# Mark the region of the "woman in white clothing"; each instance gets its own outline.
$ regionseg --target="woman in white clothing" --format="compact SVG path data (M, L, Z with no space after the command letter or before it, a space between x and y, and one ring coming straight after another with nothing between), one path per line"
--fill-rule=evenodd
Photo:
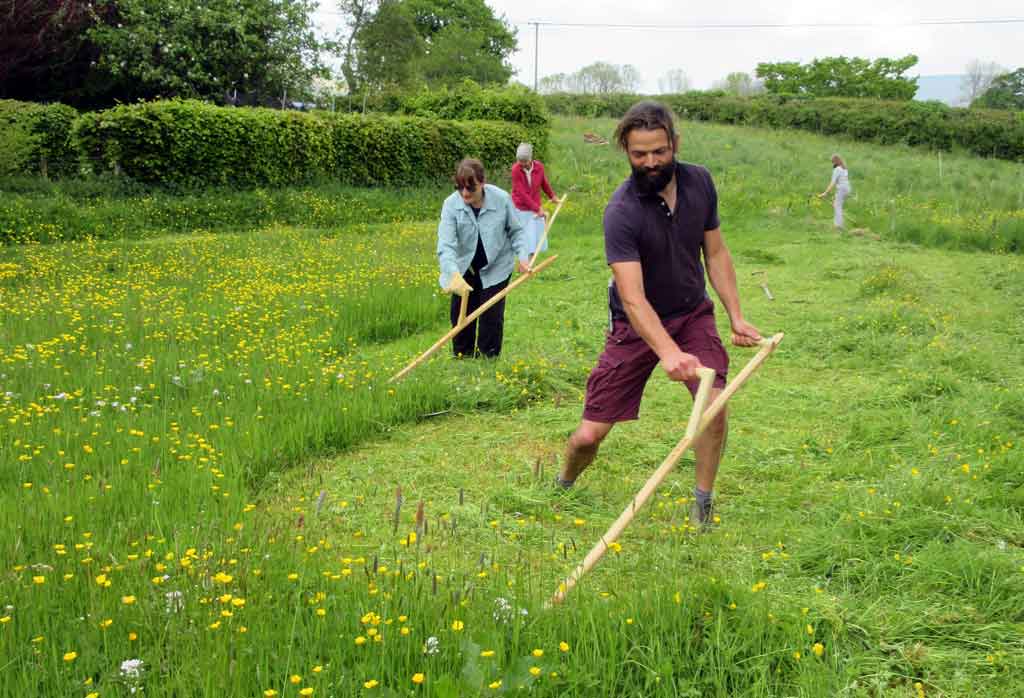
M831 158L833 169L831 180L825 191L819 194L819 198L824 198L834 187L836 191L833 202L834 212L834 226L840 229L844 227L843 209L844 201L852 192L849 177L849 173L843 160L838 154L833 154Z

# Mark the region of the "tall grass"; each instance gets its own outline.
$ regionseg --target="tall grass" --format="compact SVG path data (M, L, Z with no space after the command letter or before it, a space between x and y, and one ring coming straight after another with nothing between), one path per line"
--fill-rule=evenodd
M206 225L185 235L7 247L0 260L0 696L230 695L853 696L1015 696L1024 666L1024 485L1018 456L1024 385L1017 349L1024 336L1024 270L1018 255L926 249L902 244L872 224L861 237L832 233L830 212L799 206L807 183L820 190L818 140L716 127L685 128L683 158L708 165L715 176L747 316L765 332L786 330L783 346L732 403L732 436L717 487L719 526L698 537L687 520L691 482L687 460L563 608L542 605L679 438L689 409L678 388L656 375L646 393L641 421L617 427L575 490L563 495L549 485L567 435L579 420L583 382L601 347L607 275L599 230L602 204L626 172L622 155L582 143L582 130L607 130L611 122L559 122L549 170L560 193L576 185L551 234L559 261L510 298L503 359L459 362L440 355L395 387L384 381L446 329L446 300L436 293L433 222L442 191L353 194L380 198L383 212L321 227L309 205L309 225L247 229ZM879 196L871 156L902 172L923 155L901 150L842 151L855 175L865 162L851 214ZM1001 162L964 163L969 188L1006 193ZM892 204L899 221L917 215L906 197ZM939 207L952 205L952 194L931 190ZM750 354L733 350L733 374ZM757 285L763 278L776 296L771 302ZM431 213L407 213L412 200Z
M721 213L739 230L831 220L831 206L813 196L826 188L831 174L830 154L840 152L849 167L855 196L847 204L847 225L861 234L949 249L1024 252L1024 165L957 154L937 153L901 146L887 147L798 133L684 122L681 126L681 158L706 165L714 175L717 187L729 193L721 198ZM573 119L559 122L568 127L555 133L559 159L571 170L571 181L602 203L628 170L621 154L614 146L585 145L581 134L590 130L611 139L615 122L607 119Z
M824 189L830 179L830 153L839 151L849 164L855 195L847 204L849 227L862 234L950 249L1024 252L1024 168L1022 164L899 146L881 146L807 134L689 122L681 124L683 158L707 165L730 195L722 199L722 212L742 228L793 221L829 220L831 206L813 196ZM242 231L271 224L339 228L370 222L408 222L433 218L437 200L443 195L449 173L437 173L438 186L422 189L357 189L328 182L306 188L180 191L146 189L122 180L104 178L53 182L28 178L9 178L0 182L0 241L21 243L72 240L93 237L112 239L148 237L190 232L197 229ZM585 145L580 134L589 130L611 137L613 120L558 118L552 139L564 182L601 207L627 169L615 146ZM507 187L508 172L490 172L490 181Z
M151 189L113 178L49 181L33 178L10 178L0 184L0 243L56 242L89 239L135 239L187 233L198 230L243 232L266 225L303 226L327 229L356 228L388 222L410 222L426 220L435 214L436 202L443 189L359 189L328 182L312 188L256 188L245 190L209 188L200 190Z

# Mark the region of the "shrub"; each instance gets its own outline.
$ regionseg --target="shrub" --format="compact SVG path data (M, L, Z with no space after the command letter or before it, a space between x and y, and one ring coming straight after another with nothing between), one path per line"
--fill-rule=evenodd
M349 114L283 112L267 109L218 107L199 102L174 100L116 107L106 111L83 115L76 124L74 138L84 160L93 164L94 171L110 171L142 182L193 187L213 185L276 185L295 184L325 178L356 185L404 185L421 183L449 176L458 160L469 155L481 158L487 167L505 169L512 158L517 144L529 136L522 125L497 122L455 122L428 118Z
M41 174L45 176L67 176L77 171L77 161L70 139L71 127L78 114L73 108L60 104L47 105L0 99L0 174Z
M983 156L1012 160L1024 160L1024 118L1012 112L993 110L952 108L938 102L888 101L869 99L823 98L789 95L768 95L746 98L715 93L690 92L683 94L654 97L668 104L681 118L773 128L787 128L840 135L887 144L902 143L949 150L956 145ZM559 94L543 98L553 113L619 118L631 104L643 97L636 95L610 95L604 96Z
M378 112L435 119L462 121L506 121L523 126L528 134L527 138L534 146L535 156L542 159L546 156L550 125L548 110L543 99L528 89L518 86L484 88L469 79L457 87L426 89L416 92L383 92L364 98L356 98L349 103L349 108L356 111ZM514 159L514 148L504 159L510 162Z

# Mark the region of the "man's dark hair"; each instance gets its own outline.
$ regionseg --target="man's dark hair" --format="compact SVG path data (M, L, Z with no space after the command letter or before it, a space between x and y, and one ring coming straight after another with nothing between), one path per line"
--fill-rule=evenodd
M654 101L642 101L630 107L619 123L615 132L615 139L622 150L628 150L628 137L630 132L635 129L652 130L663 129L667 134L670 146L674 146L676 135L673 116L671 110L664 104Z
M455 186L460 190L465 189L471 192L475 191L477 186L485 182L485 173L483 165L478 159L466 158L458 164L454 178Z

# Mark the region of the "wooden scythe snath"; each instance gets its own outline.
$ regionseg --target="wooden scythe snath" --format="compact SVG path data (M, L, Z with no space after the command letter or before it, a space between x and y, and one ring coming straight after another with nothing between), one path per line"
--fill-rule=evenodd
M728 401L771 354L783 339L783 333L779 333L768 339L761 340L761 349L726 387L706 410L701 413L701 389L705 391L710 388L710 380L706 389L703 380L694 401L694 406L685 435L678 443L621 514L569 577L564 580L547 604L554 605L562 602L584 574L594 567L608 549L618 538L634 517L635 513L645 504L685 452L723 409Z
M533 278L541 271L557 259L557 255L553 255L542 262L529 272L521 275L500 292L465 317L463 321L452 328L428 349L404 368L388 380L390 384L403 378L411 371L422 363L463 329L466 325L470 323L516 288Z
M536 260L558 213L565 201L567 195L563 195L550 219L546 223L544 233L529 261L530 272L521 275L504 289L467 316L468 298L468 293L461 295L460 311L456 325L423 353L404 368L389 379L389 384L402 379L410 372L425 361L436 351L460 332L463 328L505 297L513 290L532 278L555 260L557 255L549 257L535 267Z

